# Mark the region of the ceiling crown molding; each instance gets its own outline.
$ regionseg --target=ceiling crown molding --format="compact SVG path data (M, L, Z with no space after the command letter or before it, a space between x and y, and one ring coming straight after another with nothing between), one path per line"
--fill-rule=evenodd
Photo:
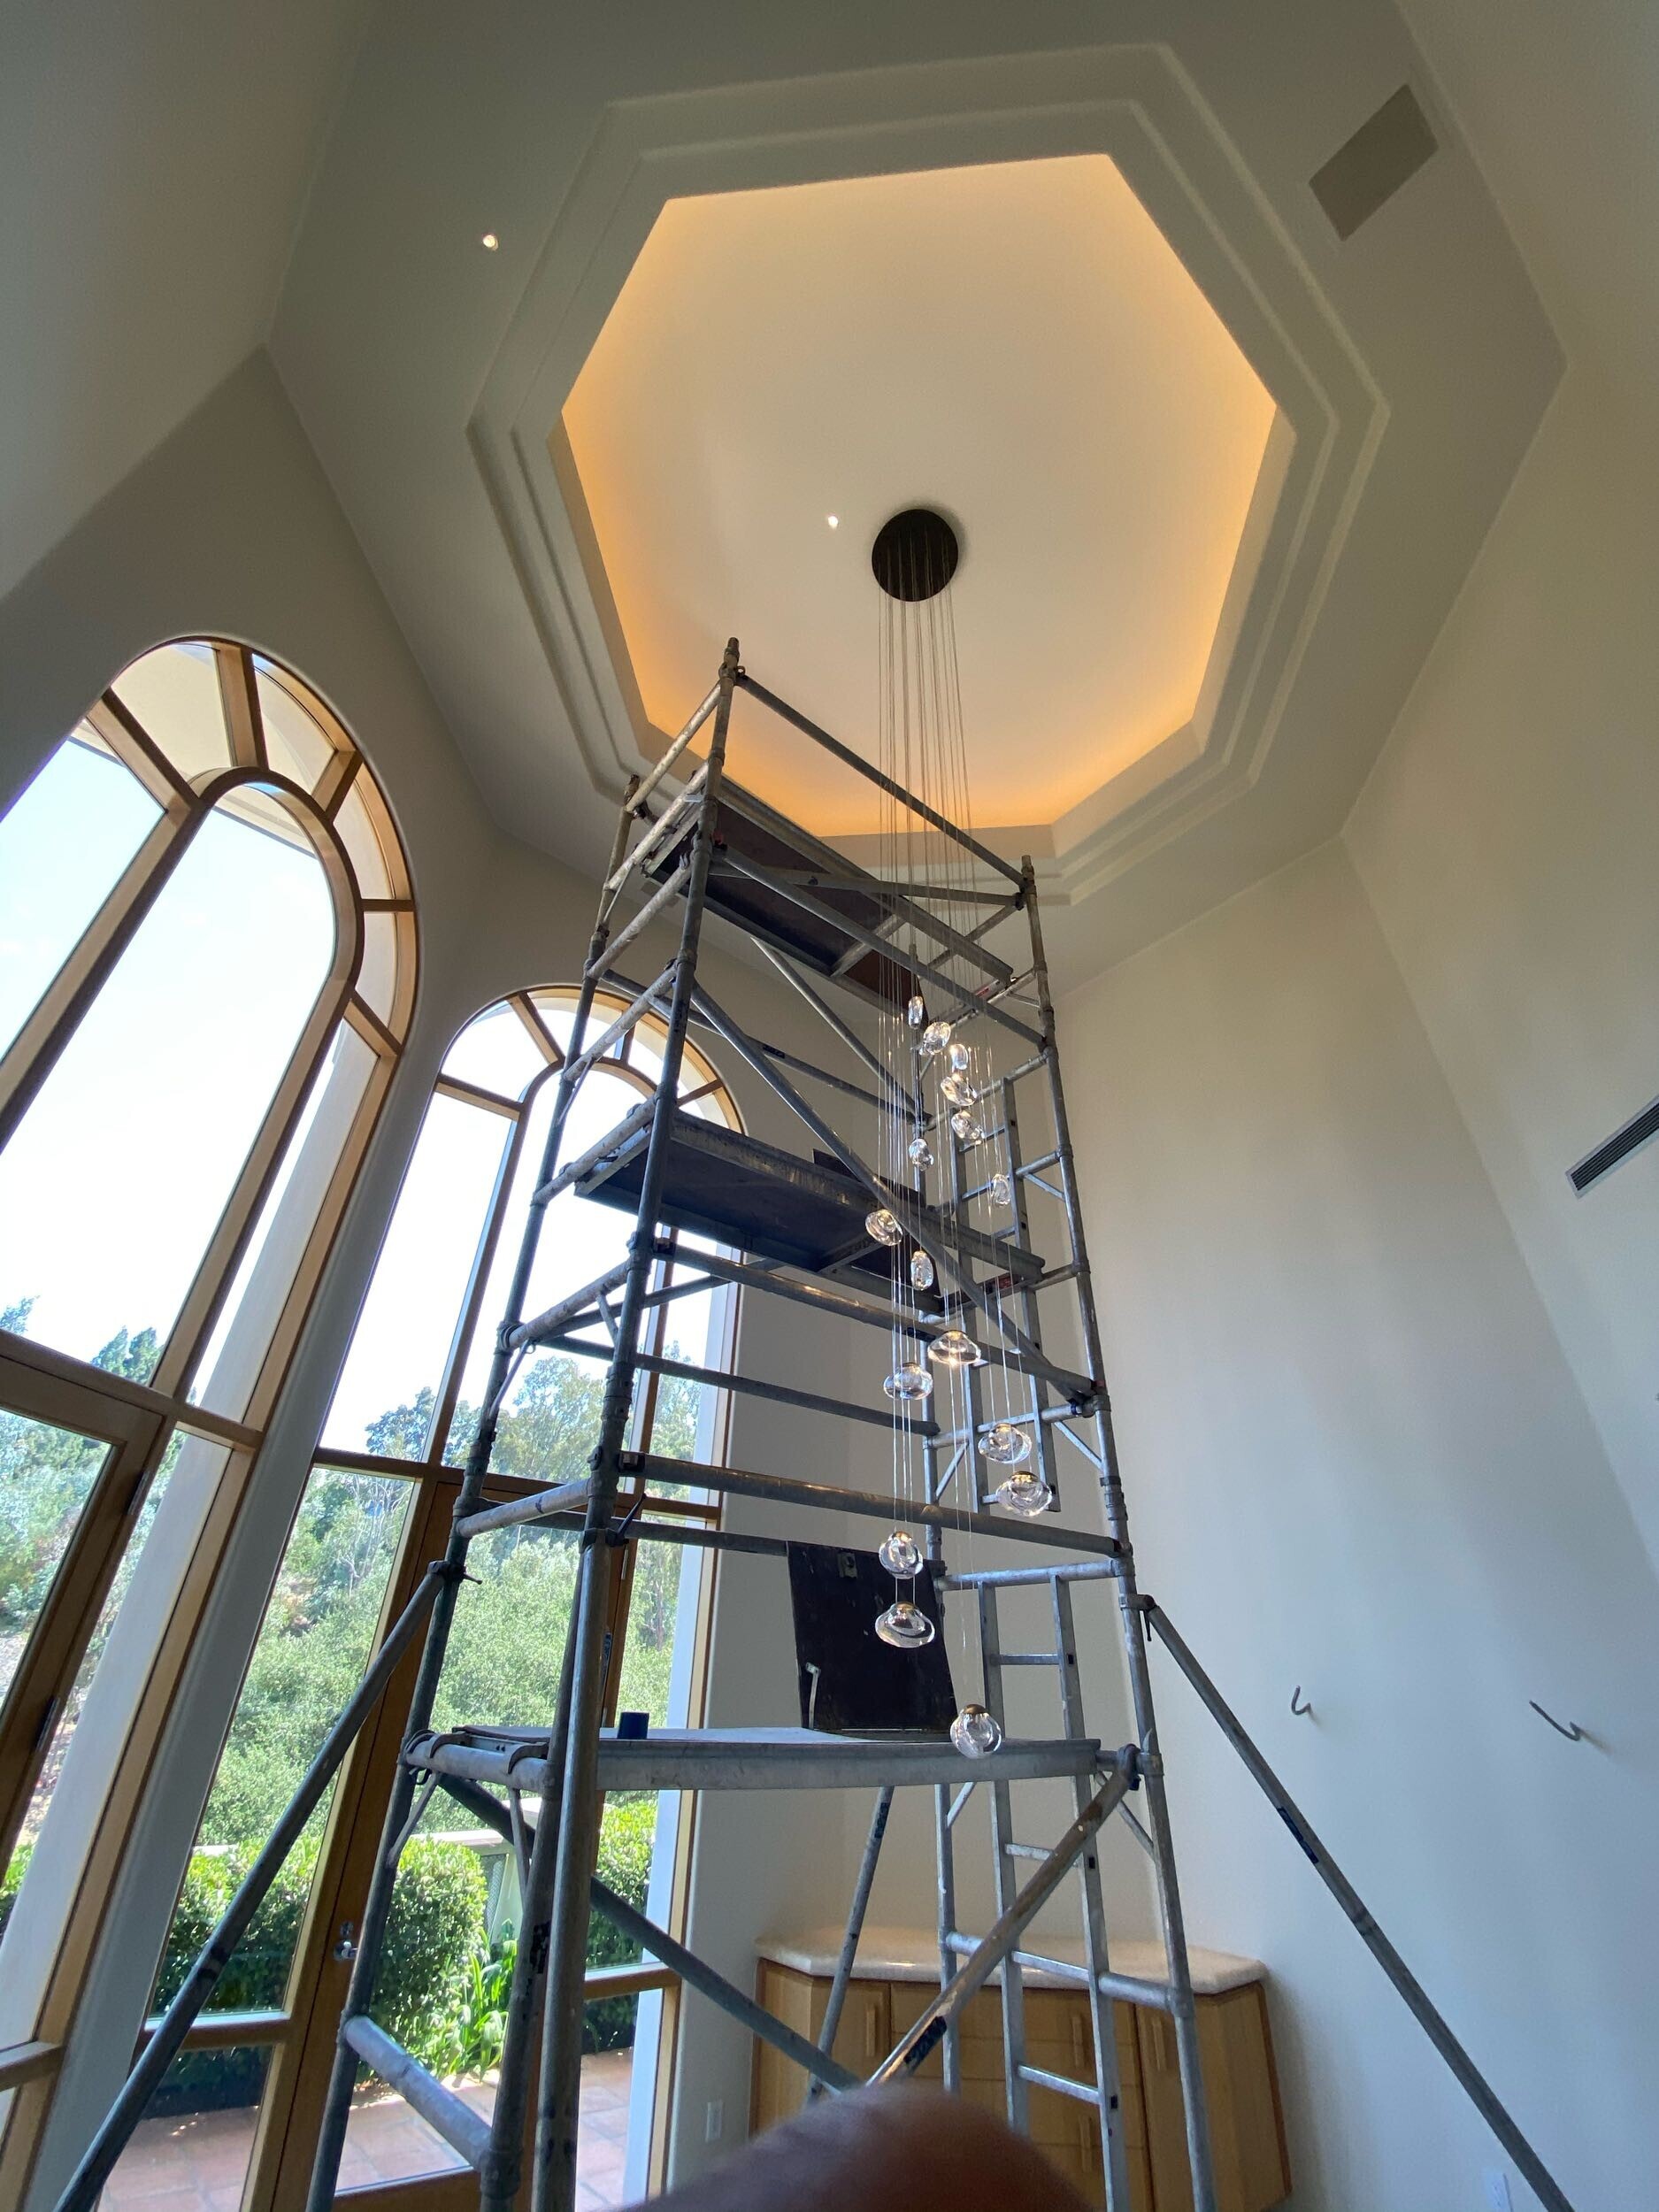
M1078 900L1248 790L1260 772L1377 450L1387 408L1287 234L1169 50L1141 46L915 65L619 102L604 111L573 188L559 210L468 424L472 448L596 791L613 801L661 741L645 721L573 471L557 467L550 445L565 402L659 212L670 198L918 170L1101 152L1111 157L1273 398L1279 410L1194 717L1052 826L988 833L998 849L1034 850L1052 892Z

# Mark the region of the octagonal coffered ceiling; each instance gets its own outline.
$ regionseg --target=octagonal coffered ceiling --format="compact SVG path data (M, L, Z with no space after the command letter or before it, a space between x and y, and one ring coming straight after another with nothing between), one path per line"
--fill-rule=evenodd
M1028 836L1059 822L1192 726L1230 591L1246 591L1254 561L1240 556L1277 411L1272 397L1111 159L1095 154L835 180L672 200L657 218L562 411L565 494L587 509L589 588L610 602L614 650L651 732L672 733L705 687L726 635L735 630L805 710L862 750L876 726L874 532L895 508L926 501L956 521L965 554L952 591L975 822ZM730 759L738 780L821 833L845 836L876 829L875 792L745 702L734 712Z
M1559 350L1476 168L1443 114L1431 115L1439 150L1356 235L1338 240L1308 180L1414 69L1404 34L1356 0L1295 0L1269 25L1195 4L1158 11L1156 36L1116 19L1084 45L1064 5L969 11L770 12L764 53L734 15L659 41L628 11L592 11L574 50L564 18L523 8L511 39L470 42L449 15L370 41L297 245L272 344L281 375L490 807L505 830L592 874L603 869L618 799L705 687L733 631L752 674L856 748L871 745L878 615L865 566L872 534L895 506L934 503L960 524L963 698L986 842L1037 863L1058 973L1092 972L1243 887L1339 829L1473 559L1561 370ZM741 769L846 841L862 834L844 790L800 782L813 755L795 743Z

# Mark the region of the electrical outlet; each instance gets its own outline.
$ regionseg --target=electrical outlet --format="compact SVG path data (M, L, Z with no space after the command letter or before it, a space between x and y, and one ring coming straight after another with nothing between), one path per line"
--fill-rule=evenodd
M707 2102L705 2115L705 2142L710 2144L719 2141L723 2134L724 2115L723 2101L717 2100ZM1503 2201L1507 2207L1507 2193Z
M1506 2174L1500 2169L1486 2169L1483 2177L1486 2205L1489 2212L1512 2212L1511 2198Z

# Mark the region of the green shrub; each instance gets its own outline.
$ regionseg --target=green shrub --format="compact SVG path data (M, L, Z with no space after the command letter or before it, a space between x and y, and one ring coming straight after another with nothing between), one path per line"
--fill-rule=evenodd
M606 1799L596 1865L598 1878L639 1910L644 1910L647 1898L657 1809L655 1794L612 1794ZM586 2008L583 2049L594 2051L628 2047L633 2043L638 2004L635 1995L598 2000ZM594 1967L635 1962L641 1955L641 1947L597 1910L590 1921L588 1962Z
M516 1948L515 1932L504 1929L492 1943L486 1933L487 1883L478 1858L470 1847L416 1836L403 1852L373 2010L381 2025L434 2072L483 2075L498 2062ZM318 1840L308 1837L290 1854L217 1985L211 2005L215 2011L269 2010L281 2006L317 1863ZM222 1852L193 1852L165 1952L153 2004L158 2011L170 2003L247 1870L255 1847L240 1845ZM261 2049L182 2053L149 2108L155 2116L254 2104L261 2092L266 2054ZM597 1862L599 1878L638 1909L646 1906L657 1807L655 1795L612 1795L607 1800ZM598 2001L586 2009L583 2048L592 2051L626 2047L633 2040L638 1999L629 1996ZM640 1947L597 1912L590 1924L588 1959L592 1967L632 1962L641 1956ZM27 1865L31 1847L21 1846L0 1881L0 1933L4 1928Z
M435 2071L452 2071L457 2019L472 1960L485 1949L486 1882L477 1857L466 1846L416 1838L403 1855L373 2007L374 2016L399 2042ZM307 1839L290 1855L213 1993L213 2010L268 2009L281 2005L316 1864L317 1842ZM193 1853L165 1951L155 2000L158 2009L169 2003L252 1860L252 1847L240 1846L224 1854ZM181 2054L149 2109L156 2115L256 2102L263 2082L265 2053L247 2049Z
M13 1852L11 1860L0 1879L0 1936L4 1933L33 1849L32 1844L19 1844Z
M441 2073L450 2069L457 2015L472 1957L486 1949L487 1883L477 1855L469 1847L417 1836L403 1851L372 2011L380 2024L421 2062Z

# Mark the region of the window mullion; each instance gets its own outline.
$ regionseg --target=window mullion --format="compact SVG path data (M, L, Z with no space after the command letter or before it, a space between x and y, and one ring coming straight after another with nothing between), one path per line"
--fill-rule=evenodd
M165 815L151 831L0 1062L0 1149L9 1141L185 854L206 812L204 809L187 816Z
M465 1367L480 1318L482 1302L495 1261L528 1126L528 1103L526 1100L503 1149L486 1218L438 1388L426 1447L426 1459L435 1464L442 1462L457 1402Z

